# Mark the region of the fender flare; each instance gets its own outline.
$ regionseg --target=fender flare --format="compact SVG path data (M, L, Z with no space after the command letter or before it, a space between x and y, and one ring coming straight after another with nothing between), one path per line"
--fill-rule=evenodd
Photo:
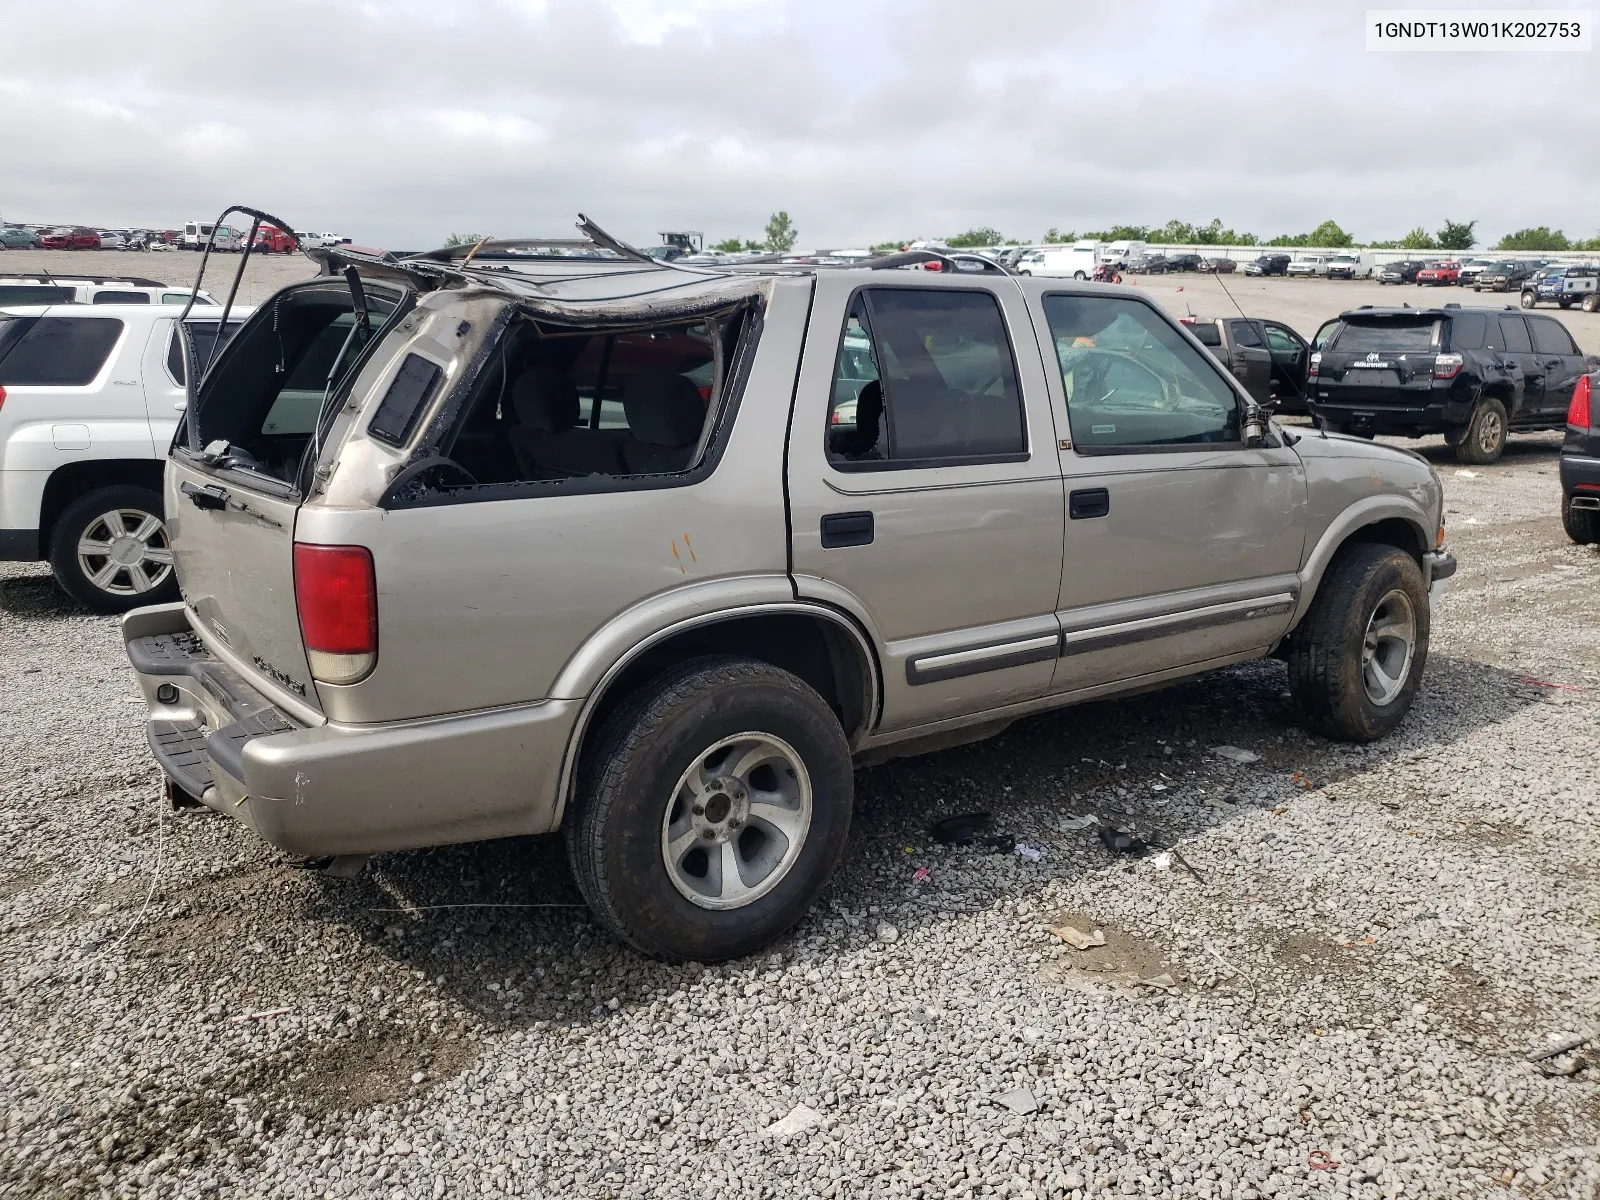
M796 599L787 576L781 576L786 598L712 608L687 613L641 637L620 638L621 630L631 624L622 618L665 598L659 597L624 612L588 640L559 675L551 696L558 695L557 688L574 686L593 676L567 740L557 786L551 830L560 829L576 780L576 770L584 740L595 713L611 685L640 655L662 642L689 630L745 617L772 615L812 616L829 622L850 637L865 668L868 693L863 729L871 728L878 721L882 700L881 664L868 635L849 614L820 603ZM673 593L674 598L703 600L707 590L750 596L750 578L726 580Z
M1313 603L1325 571L1334 556L1350 537L1360 529L1384 520L1401 519L1417 531L1419 553L1426 554L1433 544L1433 531L1428 528L1429 520L1422 508L1398 495L1368 497L1351 505L1323 532L1298 573L1300 581L1300 596L1289 627L1296 628Z

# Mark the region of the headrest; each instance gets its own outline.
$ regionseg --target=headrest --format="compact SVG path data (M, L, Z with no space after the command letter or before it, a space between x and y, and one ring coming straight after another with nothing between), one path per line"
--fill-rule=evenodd
M523 373L513 384L512 401L520 424L528 429L553 432L571 429L579 423L580 403L576 387L568 377L546 369L534 369Z
M681 374L641 374L630 379L625 386L623 396L624 411L632 436L641 443L674 448L690 447L698 440L705 419L706 402L693 382Z

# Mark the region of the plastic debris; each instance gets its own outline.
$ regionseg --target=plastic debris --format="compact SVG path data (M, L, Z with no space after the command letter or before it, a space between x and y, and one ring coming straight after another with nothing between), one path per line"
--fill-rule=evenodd
M1058 819L1058 828L1064 832L1073 832L1090 828L1098 824L1098 818L1093 812L1079 816L1068 816Z
M1027 1115L1037 1112L1040 1107L1038 1100L1030 1090L1025 1088L1018 1088L994 1098L996 1103L1019 1115Z
M1152 864L1158 871L1170 871L1173 861L1172 853L1163 851L1152 858Z
M1094 947L1102 946L1107 942L1103 930L1097 928L1088 933L1070 925L1064 924L1051 929L1051 934L1064 943L1079 951L1084 951Z
M295 1011L290 1007L279 1008L252 1013L238 1015L231 1018L231 1023L240 1024L289 1014Z
M1150 845L1131 832L1119 829L1101 828L1099 834L1102 841L1113 854L1141 857L1150 852Z
M1258 763L1260 756L1254 752L1246 749L1230 745L1220 745L1212 748L1213 752L1222 758L1242 764Z
M1044 848L1024 843L1017 843L1014 851L1028 862L1039 862L1045 855Z
M1565 1054L1582 1047L1600 1036L1600 1031L1593 1031L1588 1034L1567 1039L1533 1051L1527 1057L1528 1062L1538 1062Z
M990 825L992 818L990 813L981 811L956 814L936 822L930 827L929 831L934 840L944 845L963 845L971 843L978 835Z
M926 882L930 877L930 870L925 866L920 866L913 872L913 882Z
M1455 476L1459 478L1472 479L1479 478L1481 473L1462 469L1454 472Z
M886 943L891 943L897 940L899 936L898 930L893 926L887 923L881 923L877 926L876 935L879 941Z
M1578 691L1583 691L1587 689L1577 686L1557 683L1530 677L1518 677L1518 682L1535 686L1559 690Z
M785 1137L811 1130L822 1123L823 1119L821 1114L802 1104L797 1104L787 1115L767 1127L764 1132L767 1136Z
M1308 1166L1313 1170L1327 1171L1335 1169L1341 1165L1331 1157L1326 1151L1318 1149L1311 1151L1308 1155Z

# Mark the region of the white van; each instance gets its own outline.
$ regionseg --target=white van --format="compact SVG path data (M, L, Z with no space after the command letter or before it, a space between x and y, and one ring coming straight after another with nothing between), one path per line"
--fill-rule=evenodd
M1147 253L1148 243L1142 240L1116 240L1105 246L1100 256L1102 262L1127 264Z
M227 225L214 226L207 222L191 221L184 225L182 235L182 247L188 250L203 251L215 228L216 233L213 249L218 252L240 252L243 248L243 237L238 231Z
M1329 279L1340 278L1348 279L1365 278L1372 278L1376 270L1376 260L1374 255L1369 252L1350 251L1334 254L1327 261L1325 274Z
M1056 277L1069 277L1079 280L1089 280L1100 263L1104 244L1093 240L1081 240L1068 247L1052 246L1032 255L1025 256L1019 264L1018 274Z

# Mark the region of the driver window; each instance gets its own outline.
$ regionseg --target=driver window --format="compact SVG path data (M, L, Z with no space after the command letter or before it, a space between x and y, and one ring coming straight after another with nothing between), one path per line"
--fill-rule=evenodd
M1235 393L1194 348L1156 312L1142 302L1098 297L1055 295L1043 300L1066 392L1073 443L1080 452L1214 444L1241 444L1239 405Z

